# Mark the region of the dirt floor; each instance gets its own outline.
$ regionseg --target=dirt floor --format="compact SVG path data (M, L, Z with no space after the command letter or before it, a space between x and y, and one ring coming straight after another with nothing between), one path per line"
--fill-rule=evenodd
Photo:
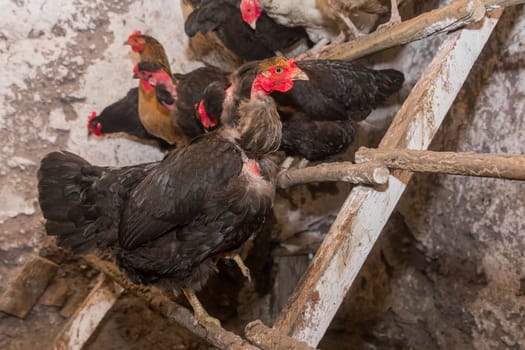
M320 345L321 349L525 349L525 273L524 184L519 182L434 175L416 174ZM128 77L133 63L121 42L136 28L155 35L168 46L173 65L183 73L199 65L186 59L180 7L171 0L152 3L126 1L10 1L5 10L18 20L0 19L0 55L3 77L0 86L7 92L0 96L0 195L0 292L6 289L29 255L47 243L36 198L36 169L43 154L63 147L97 164L124 165L161 158L162 154L154 148L121 138L95 139L85 137L86 116L121 97L135 83ZM226 328L240 333L247 322L257 318L270 325L283 306L351 188L345 185L308 185L281 192L275 206L276 219L269 221L265 234L258 238L247 260L256 281L249 285L233 265L223 264L200 296L211 313L222 319ZM432 150L525 153L525 63L525 7L516 7L505 13L431 146ZM91 340L87 349L206 349L210 347L167 320L132 295L124 294ZM94 283L97 272L73 259L60 257L61 266L56 278L68 285L68 299L63 307L36 305L25 321L0 313L0 349L48 349L67 318L59 313L75 309ZM431 59L443 35L377 54L365 63L402 70L407 80L402 91L368 119L370 125L362 125L355 145L375 146L408 92ZM402 8L403 16L435 7L438 1L422 1ZM307 253L296 256L286 253L292 246L308 241ZM351 159L352 149L342 158Z

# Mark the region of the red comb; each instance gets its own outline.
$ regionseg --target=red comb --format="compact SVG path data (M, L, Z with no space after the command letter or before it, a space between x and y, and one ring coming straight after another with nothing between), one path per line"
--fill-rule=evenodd
M88 120L88 125L89 127L89 122L90 122L95 118L96 118L97 115L95 111L94 111L89 115Z
M128 37L131 38L137 36L142 35L141 31L139 30L135 31Z
M295 67L296 65L296 60L294 58L290 58L288 61L288 62L291 67Z
M97 117L97 116L96 112L92 112L90 116L88 117L87 128L89 132L94 134L96 136L101 136L103 135L101 131L102 126L101 123L97 123L95 127L92 127L91 124L92 120Z

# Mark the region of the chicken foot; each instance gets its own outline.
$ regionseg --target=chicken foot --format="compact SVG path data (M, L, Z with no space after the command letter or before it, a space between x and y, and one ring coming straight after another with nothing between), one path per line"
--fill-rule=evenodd
M198 299L195 293L192 289L182 288L183 293L192 307L194 311L194 315L196 322L200 324L204 327L209 323L215 324L220 327L221 325L220 320L216 318L209 315L201 303Z
M333 47L338 45L346 41L347 37L346 33L343 31L341 31L338 36L329 43L324 39L320 41L309 50L297 56L295 60L303 60L308 58L312 58L317 59L319 58L321 54Z
M379 25L377 29L378 31L385 30L396 24L398 24L402 22L402 20L399 12L397 0L391 0L391 15L389 21L386 23Z
M366 35L366 34L360 31L357 27L351 20L349 17L344 15L340 13L338 13L338 14L341 19L345 24L348 28L349 30L352 34L354 39Z
M239 268L243 276L247 278L249 283L250 281L251 283L251 275L250 270L244 263L242 259L238 253L232 252L227 252L219 254L216 258L217 260L220 259L225 259L234 261Z

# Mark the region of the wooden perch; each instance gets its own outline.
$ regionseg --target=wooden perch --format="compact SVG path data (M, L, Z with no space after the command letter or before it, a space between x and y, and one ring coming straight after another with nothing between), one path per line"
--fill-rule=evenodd
M245 335L248 340L258 346L263 350L315 350L303 342L279 333L276 331L264 325L259 319L246 325L245 330Z
M49 260L35 255L31 255L24 265L21 271L15 279L6 290L0 298L0 311L13 315L20 318L25 318L35 304L46 289L49 284L58 270L58 266Z
M282 172L278 177L278 188L287 188L295 185L314 182L318 182L339 181L357 184L376 185L387 184L389 173L388 169L384 166L378 163L356 164L349 162L335 162L333 163L326 163L300 169L292 169Z
M365 162L382 162L389 168L418 172L443 173L457 175L500 178L518 180L525 180L525 155L501 154L491 154L444 152L440 152L398 149L373 149L362 147L355 154L356 162L366 164Z
M102 272L130 292L146 301L150 306L165 317L176 322L176 323L185 328L195 335L205 340L214 346L220 349L242 350L260 350L259 348L252 345L242 338L237 335L211 323L205 328L198 324L190 311L172 300L165 295L156 287L148 287L135 284L116 266L93 255L87 255L82 258L91 266Z
M352 60L389 48L415 41L440 33L452 31L471 23L477 22L484 18L485 10L521 4L525 2L525 0L458 0L450 2L451 4L423 14L390 27L386 30L377 31L372 33L333 47L324 52L320 56L321 59L335 59Z

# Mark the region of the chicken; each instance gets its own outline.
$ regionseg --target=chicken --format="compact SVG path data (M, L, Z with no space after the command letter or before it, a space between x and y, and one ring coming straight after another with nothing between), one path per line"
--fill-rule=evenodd
M87 126L88 134L98 136L103 136L107 134L124 133L140 140L151 140L156 141L160 149L169 149L171 146L162 139L148 133L140 121L138 113L138 88L134 88L129 90L126 96L118 101L108 106L98 115L94 112L89 116Z
M205 34L214 31L226 47L244 60L249 61L273 57L277 51L282 51L302 41L307 41L306 32L301 28L289 28L276 23L264 13L261 13L255 29L250 28L243 20L240 13L240 0L203 0L200 5L188 17L185 23L185 32L190 38L199 33Z
M156 63L144 62L139 62L134 69L135 74L139 77L138 98L138 113L140 121L148 133L162 139L171 145L179 146L189 144L190 138L184 132L172 119L171 112L176 108L175 103L177 97L177 93L171 76L165 70L149 71L145 69L138 70L140 66L157 65Z
M209 32L205 34L199 33L189 38L187 54L189 59L201 61L207 65L221 69L230 72L234 70L242 64L241 58L239 57L230 50L226 48L215 32ZM189 14L195 10L200 4L200 0L182 0L181 4L183 12L184 21L186 21Z
M394 69L374 70L351 62L335 60L304 60L296 63L308 76L310 81L299 81L289 93L283 94L275 93L274 98L282 105L290 104L297 110L304 112L311 118L317 120L351 120L360 121L365 119L378 105L386 100L391 95L399 90L404 82L404 74Z
M186 74L175 74L174 77L176 84L177 98L175 104L175 108L172 112L172 118L175 122L184 132L188 137L193 138L211 129L217 125L217 121L209 120L201 120L199 112L198 114L199 102L202 100L204 92L207 86L215 82L223 85L227 84L229 74L217 68L211 67L203 67Z
M140 56L140 61L145 62L154 62L160 64L163 70L171 76L172 74L168 58L162 45L158 40L150 36L142 34L140 31L136 31L130 35L127 40L124 44L131 46L132 51L138 53Z
M48 234L57 236L57 244L71 248L76 252L85 252L97 248L108 248L116 257L117 264L137 283L155 284L178 291L182 290L194 308L196 319L203 323L217 321L207 314L193 292L202 286L214 269L213 258L237 249L254 233L258 231L271 209L275 192L275 179L277 167L268 155L278 148L281 140L281 124L273 102L269 95L274 90L285 91L293 86L293 80L304 78L303 71L283 60L261 63L260 72L254 80L251 98L241 102L238 111L231 115L224 115L224 127L199 137L186 147L172 150L162 161L120 168L93 166L80 157L68 152L53 152L43 158L38 173L39 200Z
M389 96L400 89L404 81L403 73L390 69L376 71L350 62L330 60L297 61L297 66L308 75L309 80L295 82L293 88L285 92L273 91L272 96L277 102L283 124L283 149L289 154L302 156L310 160L321 160L345 150L352 141L355 130L355 123L364 119L381 103ZM224 100L228 95L233 106L247 96L256 72L257 61L246 64L231 75L229 93L224 90L228 87L217 83L209 85L204 94L204 100L199 104L205 106L205 112L213 116L218 114L207 109L208 105L217 104L217 99ZM225 109L230 104L223 104Z
M139 53L141 61L137 64L154 64L161 67L161 69L157 69L155 73L147 73L143 70L141 73L138 89L138 113L140 121L148 133L165 141L171 145L184 145L189 142L189 138L171 121L171 110L175 109L174 102L176 98L176 89L174 84L168 59L162 45L153 37L141 34L139 30L129 36L126 43L130 45L133 51ZM134 73L137 75L137 65L134 69ZM154 86L151 81L155 81Z

